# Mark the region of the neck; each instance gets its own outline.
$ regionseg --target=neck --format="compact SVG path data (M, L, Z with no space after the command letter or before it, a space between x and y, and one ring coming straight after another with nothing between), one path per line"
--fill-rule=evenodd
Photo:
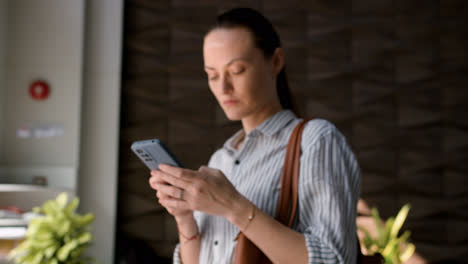
M247 116L242 119L242 123L245 134L247 134L251 131L256 127L275 114L282 110L282 108L280 104L276 104L272 107L267 108L262 111L259 111L254 114Z

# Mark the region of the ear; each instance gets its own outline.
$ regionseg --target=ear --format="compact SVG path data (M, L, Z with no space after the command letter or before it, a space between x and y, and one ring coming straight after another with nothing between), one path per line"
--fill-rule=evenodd
M284 67L285 63L284 51L283 50L281 47L277 47L279 48L276 48L272 57L273 68L273 72L276 77Z

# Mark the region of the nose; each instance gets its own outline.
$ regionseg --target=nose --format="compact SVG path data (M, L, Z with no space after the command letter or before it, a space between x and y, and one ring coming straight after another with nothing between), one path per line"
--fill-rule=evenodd
M232 82L230 76L228 74L224 74L222 77L220 85L222 86L220 87L223 94L227 94L232 92L233 88Z

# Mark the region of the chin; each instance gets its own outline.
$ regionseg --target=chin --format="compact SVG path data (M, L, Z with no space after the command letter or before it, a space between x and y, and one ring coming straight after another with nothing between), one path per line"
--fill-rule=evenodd
M224 112L227 118L232 121L238 121L242 119L245 115L237 111L229 110L224 110Z

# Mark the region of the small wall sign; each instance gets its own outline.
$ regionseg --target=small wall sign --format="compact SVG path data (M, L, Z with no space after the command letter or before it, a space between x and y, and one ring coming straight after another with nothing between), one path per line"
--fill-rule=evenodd
M65 133L63 124L53 124L47 123L33 122L24 124L17 128L16 133L17 138L37 138L35 139L46 138L61 137Z

